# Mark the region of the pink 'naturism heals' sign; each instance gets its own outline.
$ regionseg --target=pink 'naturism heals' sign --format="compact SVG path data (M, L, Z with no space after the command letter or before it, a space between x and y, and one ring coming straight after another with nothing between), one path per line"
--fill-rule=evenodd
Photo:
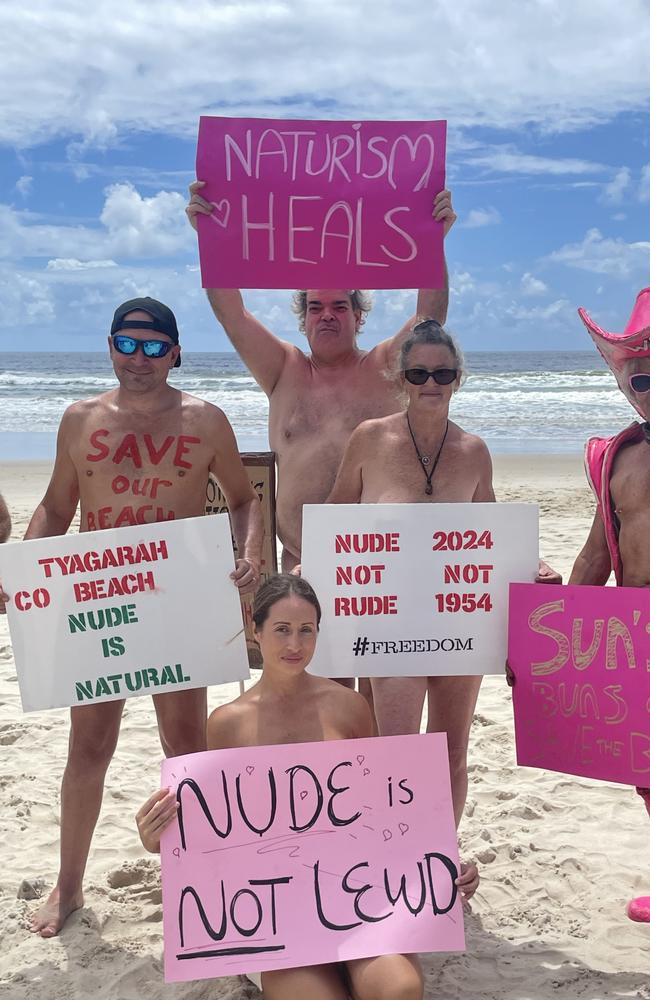
M464 950L462 904L454 883L459 867L450 785L446 733L432 734L244 748L191 754L162 762L162 783L175 790L179 804L178 821L163 835L161 847L166 981L183 981L341 961L384 954Z
M199 247L203 287L255 288L439 288L444 287L443 226L432 219L434 196L445 187L446 122L305 121L204 117L200 119L196 168L198 179L207 182L201 194L214 205L211 217L199 217Z
M643 786L650 784L650 590L646 588L624 588L512 584L510 588L508 661L515 675L513 695L518 763L578 775Z

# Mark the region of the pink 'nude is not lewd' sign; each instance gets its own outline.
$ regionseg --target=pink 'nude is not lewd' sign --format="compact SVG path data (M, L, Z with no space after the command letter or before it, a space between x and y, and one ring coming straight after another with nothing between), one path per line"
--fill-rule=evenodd
M577 775L642 786L650 785L650 591L645 588L623 588L510 584L508 660L515 675L513 696L518 763Z
M259 288L358 287L385 288L435 288L444 286L443 226L432 219L434 196L445 187L446 122L352 122L222 118L205 116L200 119L196 169L198 178L207 183L201 194L214 205L211 217L199 217L199 247L203 287Z
M219 750L170 759L162 764L162 783L176 791L179 821L163 835L161 846L166 981L183 981L349 960L383 954L461 950L465 947L462 908L455 883L459 868L445 733Z

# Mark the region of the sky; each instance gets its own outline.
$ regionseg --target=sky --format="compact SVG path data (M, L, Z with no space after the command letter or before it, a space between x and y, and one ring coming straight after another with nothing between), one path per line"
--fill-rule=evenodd
M582 304L602 327L619 332L625 327L637 292L650 281L650 1L641 0L502 0L496 5L477 0L329 0L213 2L66 0L0 5L0 350L102 350L114 308L123 300L148 293L175 309L185 351L229 350L229 344L201 291L196 239L183 214L193 173L200 114L286 118L448 120L447 180L459 218L445 246L452 284L448 325L467 350L589 350L592 345L575 311ZM379 291L363 336L368 347L396 331L415 308L413 291ZM301 344L287 291L246 291L246 305L278 335Z

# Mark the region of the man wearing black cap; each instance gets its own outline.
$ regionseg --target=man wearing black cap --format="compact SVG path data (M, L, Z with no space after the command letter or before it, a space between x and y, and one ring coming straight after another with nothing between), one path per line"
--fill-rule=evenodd
M207 478L212 471L226 497L239 554L232 580L241 591L252 589L258 584L263 530L259 501L244 470L230 423L219 408L168 385L168 372L182 363L176 319L169 308L150 297L128 301L116 309L108 345L119 387L101 395L75 403L65 411L59 429L56 460L50 484L31 520L25 538L34 538L65 534L81 503L80 531L85 531L203 515ZM115 701L72 708L68 759L63 778L61 801L61 861L58 882L44 905L33 915L31 929L45 938L57 934L70 913L83 905L82 881L91 841L101 805L105 774L116 746L124 701ZM161 743L167 757L204 750L207 714L204 688L154 697Z

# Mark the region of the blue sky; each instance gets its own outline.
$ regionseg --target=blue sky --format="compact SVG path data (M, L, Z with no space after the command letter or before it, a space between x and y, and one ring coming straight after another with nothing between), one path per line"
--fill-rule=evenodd
M637 291L650 283L650 6L646 0L517 0L488 5L480 0L329 1L150 3L139 0L86 3L34 0L28 5L5 5L0 11L0 34L6 45L0 67L0 303L0 350L100 350L115 305L136 294L153 294L175 308L185 350L223 350L229 347L201 292L195 238L182 213L193 168L198 117L204 113L282 117L449 119L447 176L459 219L446 244L453 292L448 324L467 349L590 349L590 342L575 312L583 304L602 326L623 329ZM370 345L391 334L414 308L412 291L380 292L363 338ZM246 292L247 303L276 333L300 343L287 292Z

